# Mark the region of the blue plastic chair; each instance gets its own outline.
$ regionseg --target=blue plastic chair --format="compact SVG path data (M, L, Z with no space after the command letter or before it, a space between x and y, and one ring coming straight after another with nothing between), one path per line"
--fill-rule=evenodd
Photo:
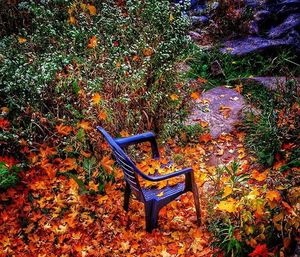
M139 201L143 202L145 207L146 231L150 232L158 226L158 214L160 209L181 195L189 191L193 193L195 203L197 218L197 223L200 227L201 219L198 191L194 178L194 174L192 168L186 168L169 174L158 176L148 176L138 169L135 164L125 153L123 149L130 145L146 142L151 142L152 153L153 159L159 159L159 153L154 133L149 132L124 138L113 138L101 127L97 126L97 128L102 134L111 147L114 156L117 162L124 172L124 178L126 183L124 199L124 209L128 212L130 195L133 193ZM174 186L170 186L160 189L146 189L141 187L138 178L140 176L147 181L157 182L185 174L185 181Z

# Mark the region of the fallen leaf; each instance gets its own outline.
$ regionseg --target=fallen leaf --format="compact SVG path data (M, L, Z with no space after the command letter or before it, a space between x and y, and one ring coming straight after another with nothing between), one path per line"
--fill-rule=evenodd
M225 211L231 213L235 212L237 211L237 207L238 203L235 199L231 198L228 199L223 201L220 201L219 205L218 203L215 208L221 211Z
M77 126L78 127L84 129L86 131L91 130L92 129L91 124L89 121L82 120L84 121L79 122Z
M96 16L97 9L96 11L96 7L93 5L88 4L87 7L88 11L89 9L90 15L94 16L95 14Z
M233 191L231 187L230 186L226 186L223 191L222 199L223 198L224 198L230 195Z
M114 160L113 160L108 156L104 156L100 162L101 166L103 166L104 169L108 172L112 172L113 170L113 169L112 165L114 164Z
M96 36L92 36L89 40L89 42L87 46L89 48L95 48L97 45L97 40Z
M191 94L191 98L194 98L192 99L197 100L199 97L200 99L200 96L198 92L194 92Z
M267 178L268 174L269 171L267 170L261 173L257 170L255 168L252 172L252 178L256 179L257 181L261 182L265 180Z
M204 134L199 137L199 141L202 142L206 143L212 140L212 138L211 134L207 133L205 134Z
M23 37L18 37L18 42L21 44L25 43L26 41L27 43L27 39Z
M101 95L99 93L95 93L92 98L92 103L95 105L99 104L101 100Z
M144 48L142 51L144 56L149 57L153 54L153 50L150 48Z
M171 100L176 101L174 100L178 100L179 97L177 96L179 95L173 94L171 95L170 96Z
M70 16L68 20L68 23L74 25L76 24L76 20L75 17L71 16Z
M281 198L279 191L275 190L271 190L267 191L266 195L266 199L270 201L276 201L278 202Z
M68 126L61 124L59 125L58 125L55 127L58 133L62 135L65 135L66 136L70 134L70 132L74 129L70 126Z
M100 120L106 120L107 119L107 115L106 112L102 111L103 112L99 112L98 117Z
M164 194L163 190L162 192L158 193L157 195L158 197L162 197Z

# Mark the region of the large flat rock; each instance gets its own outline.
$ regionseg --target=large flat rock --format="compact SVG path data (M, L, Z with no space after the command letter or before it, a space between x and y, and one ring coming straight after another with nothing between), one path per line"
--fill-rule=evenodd
M295 32L296 33L292 33L285 38L281 39L268 39L257 36L251 36L241 39L231 40L224 43L225 47L220 49L224 53L228 53L232 55L240 55L240 56L248 54L254 52L260 52L272 49L275 49L284 46L293 47L295 50L300 51L299 46L300 39L298 34Z
M245 103L243 96L234 90L223 86L214 88L203 93L200 98L195 101L195 106L191 114L188 118L187 123L189 125L198 123L200 121L204 121L209 124L210 132L213 138L217 138L220 134L224 133L228 133L233 130L235 125L241 121L242 110Z
M254 82L264 86L269 89L272 90L276 91L280 91L280 89L285 89L285 86L288 81L294 81L299 89L300 89L300 77L295 78L281 77L253 77L251 78L245 78L241 80L244 82L249 83Z

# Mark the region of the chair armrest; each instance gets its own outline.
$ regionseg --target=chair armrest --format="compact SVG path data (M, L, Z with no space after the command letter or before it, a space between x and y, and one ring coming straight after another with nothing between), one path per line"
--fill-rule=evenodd
M183 175L185 175L189 174L193 172L193 170L190 166L190 168L186 168L169 174L158 176L150 176L143 174L144 175L143 177L148 180L150 181L157 182L168 179L178 176L185 174Z
M155 137L154 133L150 132L146 132L146 133L136 135L128 137L120 138L116 138L114 139L117 144L121 147L123 148L128 146L131 145L146 142L150 142L151 144L152 151L152 155L154 159L158 159L159 157L159 153L158 148Z

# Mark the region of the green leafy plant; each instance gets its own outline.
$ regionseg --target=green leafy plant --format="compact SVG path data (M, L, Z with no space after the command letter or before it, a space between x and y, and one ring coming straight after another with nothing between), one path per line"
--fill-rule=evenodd
M5 190L16 185L19 180L18 175L19 169L17 166L13 166L10 168L7 166L5 162L0 162L0 189L4 189Z
M244 128L247 132L246 139L246 143L250 149L257 155L259 161L264 165L271 166L275 160L276 154L285 156L286 144L290 143L295 147L299 142L297 136L299 133L299 128L295 124L299 123L299 118L296 113L299 108L299 99L296 86L294 82L290 81L276 92L272 92L262 86L256 85L250 85L244 88L243 94L247 97L248 101L252 104L252 108L250 108L244 119ZM293 162L293 160L289 157L288 159Z

